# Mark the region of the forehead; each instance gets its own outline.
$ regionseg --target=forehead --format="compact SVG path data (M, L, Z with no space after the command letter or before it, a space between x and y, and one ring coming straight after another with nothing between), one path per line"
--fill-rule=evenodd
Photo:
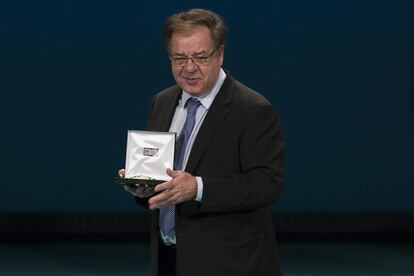
M211 37L210 31L207 27L203 26L198 26L193 28L188 32L176 32L172 34L171 41L170 45L172 53L180 53L191 54L195 52L210 51L214 47L214 43Z

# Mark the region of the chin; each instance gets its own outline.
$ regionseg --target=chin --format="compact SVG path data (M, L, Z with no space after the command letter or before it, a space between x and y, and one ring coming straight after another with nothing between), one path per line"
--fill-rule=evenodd
M184 86L181 86L182 89L188 93L192 95L198 95L202 94L202 89L198 87L195 87L183 85Z
M184 91L186 91L186 92L192 95L196 95L194 96L202 94L202 92L198 90L193 89L189 89Z

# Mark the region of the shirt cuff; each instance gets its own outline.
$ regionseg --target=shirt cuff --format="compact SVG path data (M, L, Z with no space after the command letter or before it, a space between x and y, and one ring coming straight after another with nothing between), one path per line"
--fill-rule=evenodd
M195 201L200 202L202 201L203 189L203 181L201 177L197 176L196 175L197 185L197 192L196 196Z

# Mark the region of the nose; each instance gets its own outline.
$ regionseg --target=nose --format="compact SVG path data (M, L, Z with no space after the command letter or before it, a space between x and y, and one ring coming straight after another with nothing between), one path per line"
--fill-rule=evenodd
M185 64L184 66L184 70L188 72L195 72L198 68L198 67L194 62L192 58L189 58Z

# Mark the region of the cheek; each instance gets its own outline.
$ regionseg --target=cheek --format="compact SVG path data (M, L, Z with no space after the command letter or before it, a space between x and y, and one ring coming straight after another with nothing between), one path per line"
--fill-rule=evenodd
M177 67L172 67L172 73L174 77L175 78L177 79L180 75L180 69L176 68Z
M209 69L210 70L204 72L204 76L208 79L209 82L213 81L214 83L215 81L218 76L219 69L216 69L220 67L218 67L213 67Z

